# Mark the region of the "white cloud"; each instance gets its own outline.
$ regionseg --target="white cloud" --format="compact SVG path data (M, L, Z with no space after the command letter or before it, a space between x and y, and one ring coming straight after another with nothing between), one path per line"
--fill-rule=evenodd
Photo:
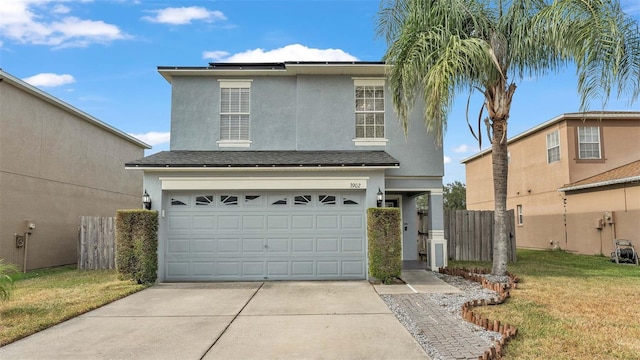
M21 79L24 81L34 86L39 87L54 87L61 86L67 84L73 83L76 81L72 75L66 74L42 73L27 78Z
M118 26L98 20L87 20L72 16L66 16L72 9L58 3L52 4L53 0L1 0L0 5L0 36L24 44L45 45L54 46L58 48L69 47L84 47L94 43L103 43L130 38Z
M62 14L66 14L70 12L71 10L70 8L61 4L58 4L54 6L52 10L53 13Z
M448 156L444 155L443 161L444 159L444 164L448 164L451 163L452 159Z
M452 149L454 153L465 153L470 151L470 146L466 144L462 144Z
M170 132L156 132L152 131L147 133L139 134L128 134L152 146L158 145L160 144L169 143L170 139Z
M218 60L222 59L231 54L225 51L206 51L204 52L203 53L203 59L207 59Z
M224 51L211 51L203 53L203 57L217 61L232 62L273 62L296 61L358 61L356 57L340 49L320 49L312 48L299 44L293 44L272 50L256 49L242 52L227 56ZM208 54L213 56L205 56Z
M154 16L144 16L142 19L150 22L177 25L182 25L189 24L195 20L199 20L207 22L221 21L226 19L225 15L219 11L212 11L203 7L195 6L190 7L183 7L175 8L171 7L158 10L153 10Z

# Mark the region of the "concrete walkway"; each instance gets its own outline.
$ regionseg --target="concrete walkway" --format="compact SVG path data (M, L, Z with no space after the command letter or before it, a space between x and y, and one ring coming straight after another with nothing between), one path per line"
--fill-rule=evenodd
M427 359L426 353L398 321L368 282L284 282L248 283L160 284L1 348L0 359L280 359Z

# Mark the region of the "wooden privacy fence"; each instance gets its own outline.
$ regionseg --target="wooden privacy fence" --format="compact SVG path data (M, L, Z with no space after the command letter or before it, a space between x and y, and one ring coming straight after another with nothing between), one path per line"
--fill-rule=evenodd
M78 263L78 269L84 270L105 269L115 269L115 217L97 217L81 216L80 221L77 255Z
M444 235L448 242L448 251L449 259L463 261L491 261L493 257L493 247L494 231L493 227L494 215L493 211L449 210L444 210ZM515 225L514 210L508 210L507 223L509 236L508 255L509 261L516 261L516 250Z

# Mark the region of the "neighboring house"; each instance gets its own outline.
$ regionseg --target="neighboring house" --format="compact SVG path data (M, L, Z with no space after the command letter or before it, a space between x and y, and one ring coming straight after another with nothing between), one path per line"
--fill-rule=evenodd
M400 207L402 214L403 260L418 260L416 196L430 193L432 255L441 255L431 266L444 266L442 212L443 152L422 125L422 109L418 108L412 116L412 128L406 137L393 111L385 77L385 64L377 62L288 62L267 64L251 63L244 64L214 63L207 67L159 67L159 72L172 85L171 150L126 163L127 169L143 169L145 186L152 199L152 208L160 211L159 246L159 281L323 279L366 279L367 275L366 209L377 206L378 193L383 197L382 206Z
M507 204L509 209L515 209L517 247L542 249L557 248L585 254L600 254L609 255L613 248L614 239L628 239L640 247L640 147L640 112L606 112L565 113L508 140L509 172ZM493 209L493 190L490 149L462 161L466 168L467 194L467 207L472 210Z
M143 156L148 145L118 130L5 72L0 69L0 257L23 268L25 247L17 247L27 232L27 255L26 268L31 269L77 263L78 222L80 216L115 216L116 209L141 207L142 175L124 170L123 163L132 158Z

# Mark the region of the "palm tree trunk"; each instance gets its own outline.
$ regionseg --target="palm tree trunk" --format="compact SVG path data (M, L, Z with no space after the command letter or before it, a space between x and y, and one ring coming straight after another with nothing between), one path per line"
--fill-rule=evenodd
M494 197L495 201L493 263L492 273L495 275L506 275L507 270L509 237L507 223L507 190L508 172L507 133L506 120L498 120L494 119L492 125L493 132L492 147L492 156L494 187Z

